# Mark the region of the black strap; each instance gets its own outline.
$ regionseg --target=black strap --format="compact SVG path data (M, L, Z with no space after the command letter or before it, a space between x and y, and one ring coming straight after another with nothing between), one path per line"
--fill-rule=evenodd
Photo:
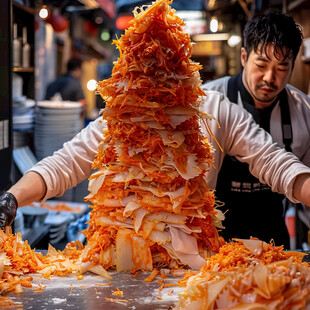
M281 116L282 128L283 142L285 146L286 151L292 152L291 143L292 145L292 138L293 138L291 122L290 113L288 102L287 93L285 89L279 94ZM237 104L238 102L238 74L237 76L231 77L228 82L227 91L227 96L230 101ZM250 105L243 103L245 109L252 114L255 120L257 121L255 115L256 115Z
M236 76L230 78L228 82L227 91L227 96L230 101L236 104L238 103L238 78L237 74Z
M291 147L293 135L292 134L292 130L290 112L286 90L284 89L279 95L280 104L281 116L282 126L283 142L285 146L286 151L292 152L292 148Z

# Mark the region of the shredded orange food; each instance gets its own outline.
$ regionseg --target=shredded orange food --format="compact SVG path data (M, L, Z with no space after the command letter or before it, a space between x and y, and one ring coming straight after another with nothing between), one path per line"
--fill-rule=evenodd
M96 158L93 163L93 168L97 170L89 179L89 194L85 199L92 202L89 226L84 232L87 237L88 247L85 259L95 264L100 263L104 268L115 267L117 271L153 270L166 266L173 268L188 266L192 268L201 268L205 258L217 252L224 241L218 234L224 215L216 208L214 194L205 181L204 176L213 162L213 148L201 131L200 124L213 117L199 111L205 93L200 89L201 81L199 72L202 66L190 60L192 47L189 35L183 32L184 23L170 6L172 0L158 0L148 7L136 8L130 26L119 39L113 41L121 54L114 64L111 78L98 83L98 91L107 103L102 115L107 125L102 142L99 146Z
M123 296L123 291L119 290L119 289L117 286L116 291L113 291L112 289L112 294L115 295Z
M106 297L104 298L108 301L122 303L129 303L127 304L131 303L127 300L123 299L115 299Z
M144 279L144 282L151 282L156 278L159 273L159 270L155 269L154 269L146 279Z
M51 211L64 212L80 213L83 210L79 207L75 208L74 207L70 207L68 204L64 203L59 203L53 206L47 203L40 203L40 208L45 208L51 210Z
M242 240L238 239L221 247L219 253L209 258L198 274L192 274L188 273L185 278L179 281L180 285L186 285L186 289L180 294L180 299L176 310L191 309L202 309L206 310L221 309L242 309L246 310L257 309L268 310L274 309L278 310L299 309L304 309L310 305L310 267L308 263L302 261L302 257L306 254L300 254L297 252L288 252L284 251L282 246L278 247L253 238L249 240Z

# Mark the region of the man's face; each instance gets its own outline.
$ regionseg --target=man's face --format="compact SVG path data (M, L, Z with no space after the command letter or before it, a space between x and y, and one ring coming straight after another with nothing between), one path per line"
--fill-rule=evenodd
M293 58L291 57L285 59L281 52L275 54L274 47L271 43L267 47L266 54L264 51L260 52L260 45L256 54L253 49L248 56L246 51L243 47L241 50L241 63L244 68L242 78L244 85L252 97L257 108L263 109L271 105L288 82L290 78L293 67Z

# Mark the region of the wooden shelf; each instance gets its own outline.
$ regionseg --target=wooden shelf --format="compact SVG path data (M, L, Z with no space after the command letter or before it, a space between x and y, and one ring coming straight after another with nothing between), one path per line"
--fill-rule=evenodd
M22 68L24 67L13 67L13 72L18 72L23 73L21 72L33 73L34 71L34 67Z
M35 9L32 7L26 6L28 5L20 4L19 2L13 1L13 6L19 9L32 15L35 15Z

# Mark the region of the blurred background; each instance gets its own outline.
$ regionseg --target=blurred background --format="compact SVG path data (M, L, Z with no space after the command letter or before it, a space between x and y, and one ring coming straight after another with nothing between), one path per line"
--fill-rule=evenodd
M8 188L39 160L51 154L92 120L98 117L100 109L104 107L104 102L95 92L96 82L110 77L113 63L118 58L118 51L112 41L121 35L133 17L132 10L137 6L150 4L152 1L130 0L10 0L1 2L0 37L0 181L0 192ZM184 31L188 33L195 44L193 48L192 59L202 64L201 77L203 81L211 80L226 75L234 75L241 70L240 57L240 49L242 45L242 32L245 24L251 16L268 8L274 8L291 15L302 26L305 38L304 45L297 57L294 70L290 83L304 92L310 95L310 0L305 0L174 0L172 6L176 12L186 23ZM83 94L81 98L65 99L57 91L51 99L46 97L47 87L54 81L68 73L67 63L71 59L80 59L81 66L80 86ZM70 233L80 225L79 220L88 213L84 208L83 199L87 193L88 179L76 188L67 192L57 200L80 204L82 211L66 222L66 228L61 230L62 236L74 219L76 224ZM59 242L61 234L56 235L54 228L54 238ZM56 223L59 231L62 224Z

